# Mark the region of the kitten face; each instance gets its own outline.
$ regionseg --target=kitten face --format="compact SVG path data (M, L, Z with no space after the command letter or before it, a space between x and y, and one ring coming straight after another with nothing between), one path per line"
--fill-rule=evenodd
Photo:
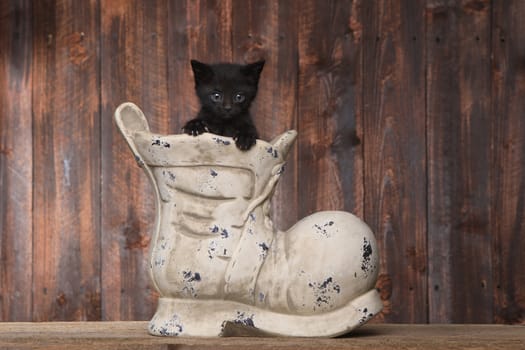
M260 74L264 65L264 61L257 62L249 65L223 64L208 65L192 59L191 63L194 74L196 91L203 109L210 113L220 120L228 120L240 117L247 112L257 92L257 87Z

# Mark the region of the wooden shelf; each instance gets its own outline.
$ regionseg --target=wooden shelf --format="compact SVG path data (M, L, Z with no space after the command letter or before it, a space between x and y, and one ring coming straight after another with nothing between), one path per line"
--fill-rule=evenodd
M525 326L484 325L409 325L375 324L366 325L347 336L335 339L303 338L189 338L155 337L148 335L146 330L147 322L54 322L52 323L0 323L0 349L45 349L49 350L82 349L135 349L162 350L189 349L193 350L204 349L233 349L237 350L250 349L314 349L318 350L335 349L368 349L372 350L393 349L423 349L427 350L440 349L525 349Z

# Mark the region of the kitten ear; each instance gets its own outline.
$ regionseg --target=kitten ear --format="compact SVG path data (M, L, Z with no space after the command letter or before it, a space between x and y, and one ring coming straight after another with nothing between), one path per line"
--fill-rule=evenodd
M191 60L191 64L194 75L194 77L196 85L200 85L202 83L209 83L212 79L214 74L212 68L208 65L204 63L200 62L196 60Z
M257 83L264 66L266 60L262 60L257 62L249 64L246 65L241 68L241 72L246 75L252 77Z

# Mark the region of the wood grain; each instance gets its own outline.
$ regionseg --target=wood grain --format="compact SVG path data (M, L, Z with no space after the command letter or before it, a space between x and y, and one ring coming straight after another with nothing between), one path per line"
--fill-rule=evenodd
M379 243L381 270L378 284L385 306L382 316L383 321L410 322L427 322L427 292L426 181L425 61L425 41L421 33L425 32L424 15L424 2L418 1L397 2L366 2L364 12L364 55L363 72L367 72L363 84L364 132L365 220L376 234Z
M155 207L152 188L143 172L136 164L127 146L115 127L112 116L117 106L126 101L134 102L144 110L153 131L166 133L169 126L167 102L167 63L166 58L167 2L162 0L145 3L138 1L104 1L100 2L103 9L101 21L102 35L101 54L102 76L106 78L101 81L102 101L102 199L101 205L102 245L102 320L143 320L151 318L156 306L157 292L153 289L148 272L148 248L154 224Z
M33 3L33 118L33 317L34 321L57 320L100 320L100 229L99 222L100 200L99 87L98 27L99 5L95 0L73 4L69 2L48 0Z
M427 4L427 16L429 23L427 35L428 54L427 97L429 176L428 220L429 258L429 317L431 322L492 322L492 268L490 214L490 125L490 1L448 3L441 1L432 1Z
M298 141L298 161L297 172L298 210L301 217L322 210L346 210L362 215L363 190L362 147L362 119L360 99L362 91L360 25L359 3L350 1L303 1L298 8L298 47L299 53L298 106L297 126L299 134Z
M168 23L169 19L168 4L167 0L156 0L149 3L143 3L143 62L142 71L143 81L142 86L141 107L148 117L150 128L156 132L168 134L172 132L171 127L172 124L169 107L168 91L169 81L168 68L170 63L168 59Z
M0 2L0 69L0 262L0 320L21 321L30 321L32 316L31 294L32 284L32 169L33 162L32 151L32 124L31 109L32 87L31 61L32 57L32 33L31 29L32 5L30 1L13 0Z
M172 337L154 337L147 334L145 322L95 322L61 323L0 323L0 348L5 349L44 349L48 350L93 349L166 349L234 349L238 350L249 349L317 349L315 350L342 349L346 350L367 348L381 350L394 349L420 350L491 349L523 349L523 342L525 338L525 327L493 325L366 325L346 336L334 339L310 338L247 338L243 337L231 338L194 338Z
M494 2L492 25L492 102L490 124L492 132L492 162L490 166L492 176L491 187L491 225L490 229L493 245L493 263L492 268L494 279L492 290L487 291L494 294L494 321L501 323L518 323L525 324L525 275L521 268L525 263L525 235L525 162L525 105L522 100L525 95L525 66L522 61L525 56L525 23L521 20L525 14L525 3L521 1L505 2Z

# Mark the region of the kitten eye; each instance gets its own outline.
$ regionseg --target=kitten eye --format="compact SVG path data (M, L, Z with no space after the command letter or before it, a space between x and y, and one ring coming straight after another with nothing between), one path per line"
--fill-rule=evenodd
M217 103L222 101L222 94L217 92L210 94L210 98L213 102Z
M242 94L240 93L236 93L238 94L235 94L234 98L234 102L236 103L240 103L244 102L245 98L246 97Z

